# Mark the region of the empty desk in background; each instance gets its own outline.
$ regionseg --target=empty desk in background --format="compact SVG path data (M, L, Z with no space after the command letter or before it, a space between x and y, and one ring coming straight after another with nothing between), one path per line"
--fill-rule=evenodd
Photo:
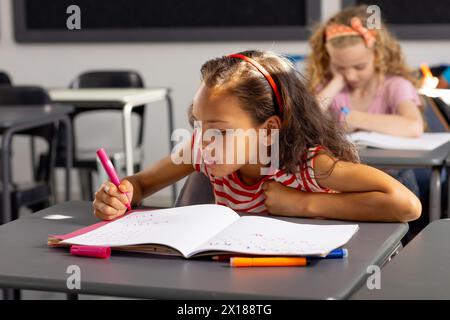
M432 169L432 173L430 181L430 221L440 219L441 213L441 174L443 169L446 164L446 160L450 153L450 142L448 142L435 149L430 151L420 150L390 150L370 148L363 148L358 150L361 160L361 162L379 168L428 168Z
M352 292L360 287L367 277L366 268L371 265L383 265L400 247L400 241L408 229L407 224L397 223L359 223L360 229L345 247L349 249L349 257L345 259L315 261L310 267L255 268L231 268L224 262L216 262L208 260L187 260L177 257L169 257L144 254L114 252L111 258L107 260L71 256L67 248L48 248L46 242L48 234L61 234L70 232L99 221L92 214L92 202L68 202L47 209L7 224L0 227L0 255L2 259L0 266L0 287L79 293L141 298L210 299L244 299L343 299L349 297ZM78 265L81 271L81 290L75 291L68 290L66 282L68 275L66 271L69 265ZM279 218L288 221L313 224L347 224L351 222L288 218ZM44 219L50 215L67 215L67 219L54 220Z
M115 88L107 89L92 89L88 88L82 89L59 89L53 88L48 90L50 96L53 102L69 104L74 104L77 109L86 109L84 110L103 108L106 110L110 109L115 110L122 110L123 123L124 127L124 142L126 165L126 175L133 175L133 148L132 135L131 116L133 108L155 102L164 100L167 102L168 112L169 132L168 136L170 146L173 146L170 137L173 131L173 114L172 105L169 88L148 88L138 89L140 88L126 89Z
M431 223L420 233L388 264L381 270L381 289L376 289L370 290L365 286L356 292L352 299L450 299L450 252L449 248L450 240L450 220L439 220Z
M68 114L73 111L73 107L67 106L52 105L34 106L18 106L16 105L11 107L5 106L0 107L0 132L2 136L1 148L2 158L1 162L2 166L1 170L3 179L2 184L2 213L0 216L0 223L9 221L11 208L10 195L9 175L12 167L10 161L12 136L25 130L35 128L57 122L62 123L66 128L68 132L71 133L71 123ZM70 199L70 171L72 164L72 135L69 134L66 138L67 151L68 155L66 159L66 168L65 195L66 201Z

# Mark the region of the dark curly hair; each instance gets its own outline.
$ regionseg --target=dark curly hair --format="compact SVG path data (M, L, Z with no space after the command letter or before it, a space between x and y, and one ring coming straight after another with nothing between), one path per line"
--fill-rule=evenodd
M265 68L273 78L279 88L283 103L284 112L280 116L282 124L279 133L279 152L280 166L290 173L295 173L298 169L298 164L304 162L307 150L312 147L319 146L324 147L324 151L337 160L341 160L358 163L359 159L353 144L347 140L341 127L319 107L314 96L307 90L301 75L287 58L274 53L250 50L239 53L255 60ZM263 75L251 64L240 59L224 56L207 61L202 65L201 70L202 81L210 90L217 90L224 94L228 94L237 98L241 106L253 119L256 124L262 124L271 116L278 115L276 101L271 87Z

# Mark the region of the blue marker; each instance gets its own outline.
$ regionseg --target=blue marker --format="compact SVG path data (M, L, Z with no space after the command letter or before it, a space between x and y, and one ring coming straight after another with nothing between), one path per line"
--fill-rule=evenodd
M338 259L347 258L348 256L348 250L344 248L337 248L339 249L332 250L327 256L323 257L318 257L316 256L312 257L308 257L311 259Z
M348 250L344 248L339 248L330 252L325 258L328 259L336 259L347 258L348 256Z

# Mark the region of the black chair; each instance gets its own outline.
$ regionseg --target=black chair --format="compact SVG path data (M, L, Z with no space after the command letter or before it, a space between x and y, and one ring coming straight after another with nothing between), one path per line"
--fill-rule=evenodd
M70 84L69 88L144 88L144 82L140 75L135 71L90 71L80 75ZM74 151L73 167L78 169L81 186L82 198L86 200L92 200L93 190L93 180L92 173L97 171L96 150L86 149L81 146ZM143 134L144 130L145 106L140 106L133 109L133 113L139 116L140 121L139 128L137 145L135 149L138 156L134 156L135 162L135 171L139 171L141 167ZM81 113L103 110L108 106L98 104L89 108L85 108L74 106L76 111L72 115L72 122ZM65 160L62 156L65 155L64 147L60 143L57 150L57 167L64 166ZM110 155L122 152L122 148L115 150L107 150ZM64 128L61 128L59 134L60 138L65 136ZM108 110L108 112L120 112L122 111Z
M12 85L12 82L9 76L6 72L0 72L0 86L3 85L9 86Z
M437 108L441 113L446 122L448 128L450 125L450 106L443 100L439 97L434 97L436 98L429 98L433 101L432 102Z
M439 98L433 98L421 95L423 114L424 119L426 126L426 131L431 132L446 132L450 131L450 110L448 106Z
M215 202L215 199L211 183L207 177L203 173L197 172L192 172L188 177L175 202L175 207L185 206L189 205L206 204L211 204Z
M57 129L56 124L52 124L20 132L21 135L29 136L33 139L31 151L33 174L32 181L22 184L18 184L13 182L10 175L10 182L12 186L11 201L11 218L16 220L19 216L19 211L21 207L28 207L34 212L49 206L52 195L52 187L51 182L55 164L56 144L56 135ZM2 106L25 105L44 105L50 103L50 99L46 91L40 87L22 86L0 86L0 109ZM35 155L33 146L35 137L41 137L47 142L48 146L47 152L41 156L40 166L36 167L34 160ZM47 158L47 162L42 160Z

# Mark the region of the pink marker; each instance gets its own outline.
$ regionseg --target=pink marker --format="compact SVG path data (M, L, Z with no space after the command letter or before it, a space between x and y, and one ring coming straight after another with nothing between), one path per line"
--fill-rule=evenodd
M99 158L111 182L117 187L120 185L120 180L114 167L108 156L103 148L97 150L97 155ZM129 202L126 203L127 208L131 211L131 206ZM128 199L128 193L124 193L127 197Z
M86 246L72 245L70 249L71 256L72 255L77 256L81 256L97 258L106 259L110 257L111 253L111 248L109 247L90 246Z

